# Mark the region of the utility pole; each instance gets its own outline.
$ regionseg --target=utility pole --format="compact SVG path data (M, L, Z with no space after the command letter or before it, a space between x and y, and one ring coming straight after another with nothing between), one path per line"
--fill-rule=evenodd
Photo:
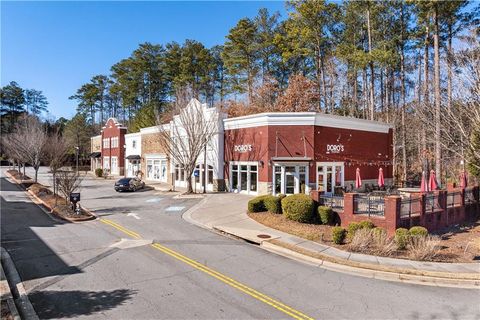
M79 146L77 146L75 147L76 151L76 172L78 176L79 160Z
M203 178L204 182L203 189L203 193L206 193L207 180L208 176L207 163L207 158L206 154L207 150L207 142L205 142L204 151L204 161L203 174L204 174Z

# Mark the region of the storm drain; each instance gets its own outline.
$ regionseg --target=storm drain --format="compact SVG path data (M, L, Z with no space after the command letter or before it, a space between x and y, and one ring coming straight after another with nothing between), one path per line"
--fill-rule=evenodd
M270 237L272 236L265 234L260 234L256 236L259 238L264 239L272 238Z

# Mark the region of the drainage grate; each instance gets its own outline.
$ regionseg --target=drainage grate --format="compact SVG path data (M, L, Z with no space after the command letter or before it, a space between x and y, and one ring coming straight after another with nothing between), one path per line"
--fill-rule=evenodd
M257 235L258 238L267 239L272 237L269 235L264 234L261 234Z

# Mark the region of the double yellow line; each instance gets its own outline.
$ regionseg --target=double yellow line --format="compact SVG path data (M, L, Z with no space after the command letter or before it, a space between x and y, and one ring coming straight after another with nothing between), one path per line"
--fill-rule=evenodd
M196 269L201 271L222 282L256 299L298 320L303 320L305 319L312 320L314 319L272 298L229 277L206 266L158 243L155 243L150 246ZM141 239L141 236L137 233L126 228L108 219L100 219L103 223L107 224L128 235L136 239Z

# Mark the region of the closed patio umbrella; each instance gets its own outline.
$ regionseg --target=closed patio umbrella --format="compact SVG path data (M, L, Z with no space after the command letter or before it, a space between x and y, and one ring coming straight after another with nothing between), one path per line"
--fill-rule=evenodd
M356 175L355 188L357 189L361 187L362 186L362 182L360 174L360 170L358 167L356 170Z
M420 191L423 192L427 192L429 191L425 172L426 171L422 171L421 186Z
M465 171L464 170L461 174L460 183L460 187L463 189L467 187L468 183L467 179L467 175Z
M383 187L385 184L384 179L383 168L379 168L378 185L379 187Z
M430 191L432 191L436 190L438 186L437 183L436 179L435 172L434 170L431 170L430 175L429 184L428 186Z

